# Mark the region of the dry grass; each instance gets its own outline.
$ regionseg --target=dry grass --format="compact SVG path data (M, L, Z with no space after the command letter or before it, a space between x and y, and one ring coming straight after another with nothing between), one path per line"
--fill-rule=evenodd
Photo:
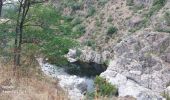
M38 67L33 67L25 68L28 70L24 72L22 67L17 69L15 76L14 75L13 69L12 66L14 64L7 63L9 64L2 65L2 63L1 62L0 69L0 100L68 100L67 92L66 94L61 88L57 86L57 81L48 77L43 75L39 69Z

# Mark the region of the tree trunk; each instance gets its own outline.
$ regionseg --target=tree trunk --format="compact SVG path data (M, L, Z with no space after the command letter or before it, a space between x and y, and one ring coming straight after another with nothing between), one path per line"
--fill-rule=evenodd
M14 50L14 69L15 71L18 65L19 67L20 63L20 56L19 43L19 34L22 34L20 30L22 30L20 28L20 24L21 20L20 22L21 17L22 13L21 15L22 11L22 4L23 0L21 0L19 9L18 13L17 22L15 36Z
M14 57L14 68L15 70L17 66L21 66L20 65L21 51L22 39L23 32L24 22L30 6L30 0L21 0L18 14L17 21L16 31L15 38L15 42L14 46L15 44Z
M0 18L2 14L2 10L3 2L4 1L0 0Z

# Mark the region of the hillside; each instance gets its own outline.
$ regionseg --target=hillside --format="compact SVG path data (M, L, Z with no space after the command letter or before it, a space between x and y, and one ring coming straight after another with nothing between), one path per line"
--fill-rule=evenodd
M153 100L170 100L170 0L44 0L21 0L19 3L18 0L11 1L7 1L3 1L0 18L0 55L1 59L0 68L0 100L83 100Z
M129 95L135 97L139 100L157 100L161 99L161 95L169 88L170 77L170 73L169 71L170 67L169 62L170 64L170 44L170 29L169 22L170 18L169 14L170 8L169 9L170 1L162 0L107 0L89 1L83 0L85 1L79 1L81 5L80 9L73 10L68 7L64 8L64 13L68 16L74 16L74 21L78 18L84 20L80 23L85 26L86 31L79 39L83 46L77 50L79 53L81 50L81 55L78 57L74 56L76 51L73 52L71 49L69 53L70 58L75 59L79 59L86 62L92 62L108 64L108 69L99 76L106 78L109 82L118 87L119 96L125 96ZM95 9L92 14L88 15L92 8Z

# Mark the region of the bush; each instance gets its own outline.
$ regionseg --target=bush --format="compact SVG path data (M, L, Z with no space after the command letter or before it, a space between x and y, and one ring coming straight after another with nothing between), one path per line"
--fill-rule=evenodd
M82 19L78 17L76 18L74 18L71 23L73 26L77 25L82 23Z
M167 27L167 28L156 27L156 31L161 32L163 32L170 33L170 28Z
M131 6L135 5L134 4L134 0L126 0L126 5Z
M73 30L72 28L73 32L79 35L80 35L86 32L85 30L85 26L83 25L80 24L76 25L74 28L73 26Z
M96 44L94 40L90 39L88 40L83 44L87 46L92 47L93 50L95 50L96 46Z
M68 16L63 16L63 19L67 21L71 21L75 18L72 16L66 15Z
M118 92L115 86L113 85L112 85L106 81L107 80L98 76L96 76L95 81L94 81L96 89L97 89L97 93L101 96L117 96Z
M96 23L95 21L96 26L100 27L102 23L102 21L98 19L96 19Z
M107 20L107 22L112 22L113 20L112 16L109 16Z
M96 11L95 7L91 7L88 9L88 13L87 17L93 16L94 15Z
M118 29L115 27L112 26L108 28L107 34L110 35L114 35L112 34L117 33Z
M71 6L71 7L73 11L78 10L80 10L82 5L80 3L76 3Z
M164 18L168 26L170 26L170 12L166 12L164 16Z
M102 6L106 4L108 1L109 0L98 0L98 4Z
M166 3L167 0L154 0L153 3L152 7L150 9L148 15L147 13L147 17L151 17L155 12L160 10Z
M83 4L83 2L82 1L78 1L77 3L77 1L69 0L70 3L71 1L70 6L71 7L73 11L78 10L80 10L82 8Z

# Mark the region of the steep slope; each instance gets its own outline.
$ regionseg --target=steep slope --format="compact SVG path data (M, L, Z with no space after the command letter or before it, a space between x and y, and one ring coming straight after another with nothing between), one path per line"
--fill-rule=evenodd
M152 100L154 99L159 100L163 99L161 95L166 89L169 85L170 81L170 32L170 10L169 6L170 4L170 0L82 0L77 1L81 4L79 8L75 10L70 7L66 6L64 14L68 16L73 16L75 20L78 17L83 19L79 24L84 25L86 30L82 36L78 39L82 45L82 46L74 50L70 50L68 57L74 61L79 60L77 59L87 62L105 63L109 65L109 66L105 72L100 75L106 78L110 82L118 87L119 91L119 96L125 96L130 95L135 97L139 100ZM89 9L93 9L91 7L96 10L87 17Z

